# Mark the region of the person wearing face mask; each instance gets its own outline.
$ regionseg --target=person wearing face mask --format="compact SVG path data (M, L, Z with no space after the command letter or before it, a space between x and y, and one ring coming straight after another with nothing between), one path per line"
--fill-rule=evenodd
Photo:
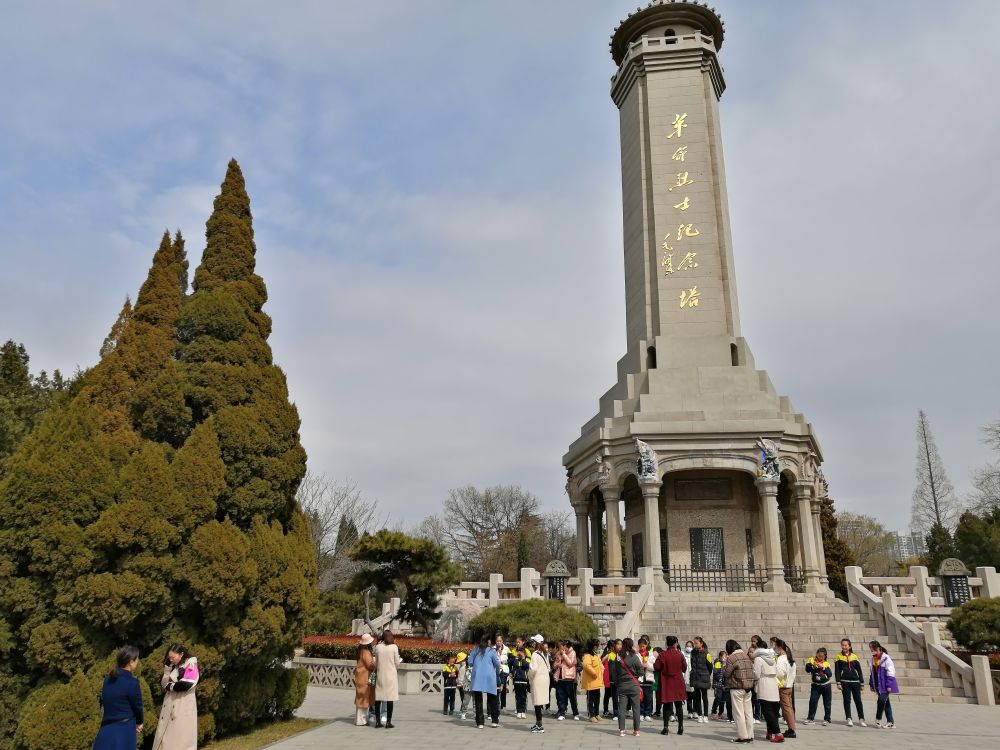
M684 673L686 696L687 718L693 720L696 716L694 709L694 689L690 682L691 672L691 657L694 647L693 641L686 642L682 653L685 659L686 665L686 669Z
M712 678L712 661L711 656L708 652L707 645L701 637L695 637L693 645L693 649L690 655L690 682L694 698L694 712L696 716L695 722L707 723L710 710L708 702L708 690L711 686Z
M762 645L752 651L753 669L757 684L758 698L766 724L767 730L766 739L773 743L780 743L784 741L778 721L780 703L780 699L775 652L771 649Z

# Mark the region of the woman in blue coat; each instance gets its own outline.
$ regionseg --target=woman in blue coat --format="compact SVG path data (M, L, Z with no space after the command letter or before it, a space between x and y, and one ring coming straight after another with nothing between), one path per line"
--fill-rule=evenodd
M484 635L481 639L479 645L470 655L468 659L469 667L472 671L471 688L474 700L476 723L479 730L485 727L485 719L483 709L483 694L487 696L487 707L492 723L493 729L499 727L499 705L497 695L497 676L500 669L500 660L496 650L491 646L488 638Z
M139 681L133 674L138 664L138 649L132 646L125 646L118 651L116 657L116 665L104 680L101 696L103 712L101 727L93 744L93 750L135 750L137 735L141 733L143 728L143 707Z

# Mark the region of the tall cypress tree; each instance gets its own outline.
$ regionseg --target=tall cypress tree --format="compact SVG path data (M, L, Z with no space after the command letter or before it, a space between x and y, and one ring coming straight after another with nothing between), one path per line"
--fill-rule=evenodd
M273 362L268 340L272 321L262 309L267 299L265 284L255 272L255 248L249 200L240 167L231 160L206 228L206 250L193 278L192 293L183 304L178 324L178 356L185 376L187 401L196 423L211 422L225 469L224 483L217 501L216 521L194 531L182 562L192 598L192 620L205 623L199 637L218 651L225 691L220 695L216 717L220 730L248 726L266 715L286 674L279 664L290 656L303 631L315 594L315 563L306 523L295 505L295 492L305 472L305 454L299 439L300 416L289 400L285 375Z
M204 679L199 687L200 737L244 727L294 708L304 695L303 675L282 668L301 637L315 593L315 563L307 529L293 499L306 459L298 438L299 416L289 401L283 373L271 363L263 281L254 272L254 247L249 203L238 166L232 162L207 228L208 246L190 297L186 294L187 264L182 237L165 234L133 308L120 315L98 364L86 374L78 392L64 408L51 410L12 456L0 485L0 750L9 750L15 709L25 698L41 712L59 705L81 705L81 716L32 716L32 724L84 724L97 716L94 703L61 700L83 677L97 689L104 663L114 647L128 641L139 647L157 678L155 663L167 642L185 641L202 660ZM23 738L45 736L24 725L20 736L26 750L44 750ZM150 710L145 731L155 730L155 713Z

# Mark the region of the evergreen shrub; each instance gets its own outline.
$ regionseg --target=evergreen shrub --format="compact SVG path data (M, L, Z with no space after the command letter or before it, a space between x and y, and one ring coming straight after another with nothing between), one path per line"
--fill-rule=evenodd
M448 656L461 651L467 652L472 648L472 644L453 643L449 644L435 643L425 639L409 639L398 636L395 641L404 663L417 664L441 664L446 662ZM348 660L356 660L359 639L355 636L335 637L312 636L304 639L303 646L304 655L313 658Z
M965 603L952 610L947 626L958 644L972 651L1000 650L1000 597L975 599Z
M470 621L469 627L473 640L477 641L484 635L491 638L496 633L501 633L511 642L516 635L528 638L537 633L543 635L548 640L570 640L581 643L598 636L597 626L590 617L555 600L532 600L505 604L487 609Z

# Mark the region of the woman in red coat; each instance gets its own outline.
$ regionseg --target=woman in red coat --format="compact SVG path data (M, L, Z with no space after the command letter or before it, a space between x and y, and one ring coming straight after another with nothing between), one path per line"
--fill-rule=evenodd
M668 636L666 640L666 650L660 653L654 665L654 670L660 674L659 687L659 696L663 711L663 728L660 733L666 736L669 732L669 723L671 715L676 712L678 726L677 731L679 735L683 734L684 705L687 699L687 694L683 675L687 668L687 662L678 647L678 639L674 636Z

